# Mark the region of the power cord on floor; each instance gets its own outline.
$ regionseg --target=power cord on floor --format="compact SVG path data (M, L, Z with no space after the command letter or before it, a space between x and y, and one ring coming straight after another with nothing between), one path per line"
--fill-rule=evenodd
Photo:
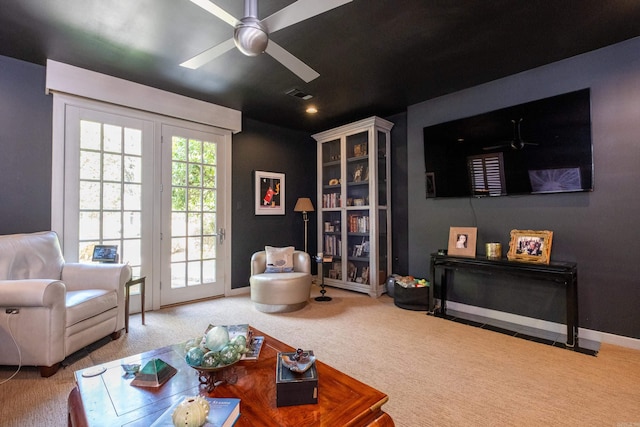
M15 377L19 372L21 368L21 351L19 346L13 334L11 327L10 321L9 319L19 313L15 310L7 314L7 328L12 339L17 349L19 357L19 362L17 370L8 378L0 382L0 386L6 383Z

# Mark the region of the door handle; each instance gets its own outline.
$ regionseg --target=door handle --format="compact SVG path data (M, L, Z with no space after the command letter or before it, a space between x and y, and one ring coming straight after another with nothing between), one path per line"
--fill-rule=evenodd
M219 238L219 244L223 244L223 242L225 238L225 230L226 229L220 228L217 234L214 235L217 235Z

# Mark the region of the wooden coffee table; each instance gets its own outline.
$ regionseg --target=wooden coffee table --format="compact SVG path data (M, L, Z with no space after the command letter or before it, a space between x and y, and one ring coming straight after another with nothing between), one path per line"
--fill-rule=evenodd
M265 340L258 361L241 361L235 365L238 378L236 384L222 384L209 393L200 386L197 371L186 364L178 346L170 346L104 364L105 372L93 377L83 377L83 373L92 368L76 371L75 378L77 385L70 393L68 401L69 425L74 427L95 426L149 426L171 405L184 397L200 394L212 397L235 397L241 399L241 414L235 426L296 426L376 426L380 427L395 426L389 415L382 411L382 406L388 399L387 395L321 362L316 360L318 376L318 404L276 407L276 361L278 352L292 352L294 348L253 328L254 336L264 336ZM159 358L177 369L178 373L160 388L143 388L130 385L131 379L123 378L122 362L144 364L152 358Z

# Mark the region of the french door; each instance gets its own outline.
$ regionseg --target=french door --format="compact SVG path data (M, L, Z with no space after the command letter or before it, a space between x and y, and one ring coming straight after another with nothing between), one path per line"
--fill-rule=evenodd
M221 295L230 287L228 250L224 210L230 189L230 179L225 176L230 159L231 132L213 127L161 117L132 110L60 97L64 119L64 145L53 150L63 154L53 167L65 178L58 183L54 178L52 222L62 238L65 259L91 263L92 248L97 244L117 245L120 262L130 263L134 276L146 276L146 307L154 307ZM134 312L140 308L140 295L134 288L131 307Z
M162 125L162 197L161 284L161 306L224 294L226 232L224 212L225 198L225 151L231 135L224 131L217 132L211 128L203 130L166 125Z
M117 245L119 261L131 265L134 277L145 275L150 276L152 271L152 222L142 220L153 215L153 122L123 114L116 114L67 104L65 111L65 171L64 200L64 252L67 259L83 262L92 262L93 247L97 244ZM140 303L138 289L133 289L132 309L136 310Z

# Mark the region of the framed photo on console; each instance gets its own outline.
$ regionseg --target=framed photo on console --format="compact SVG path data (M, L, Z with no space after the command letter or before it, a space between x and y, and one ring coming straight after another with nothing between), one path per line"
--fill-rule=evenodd
M460 256L475 257L476 253L477 227L450 227L448 250L448 255Z
M552 231L516 230L511 230L511 236L507 258L513 261L517 261L537 263L549 264L553 233Z

